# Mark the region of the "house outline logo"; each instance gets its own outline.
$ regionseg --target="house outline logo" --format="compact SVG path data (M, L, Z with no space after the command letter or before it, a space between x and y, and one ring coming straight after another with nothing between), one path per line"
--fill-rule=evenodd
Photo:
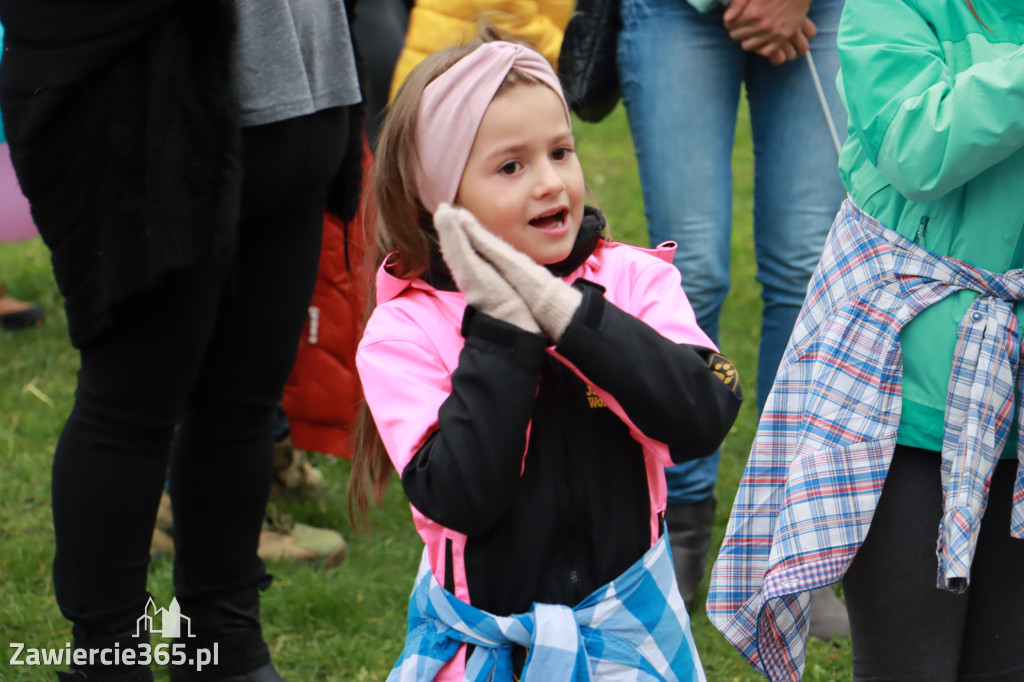
M165 638L178 638L183 636L195 637L191 630L191 619L187 616L181 614L181 610L176 598L172 598L170 605L166 608L157 608L151 595L142 614L136 621L136 629L134 637L140 637L143 631L153 634L158 634ZM160 627L153 627L159 615ZM181 628L184 621L185 627Z

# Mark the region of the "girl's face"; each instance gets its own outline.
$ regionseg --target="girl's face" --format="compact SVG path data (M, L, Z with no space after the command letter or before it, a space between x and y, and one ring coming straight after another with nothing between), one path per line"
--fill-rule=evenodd
M541 264L557 263L569 256L583 217L584 179L574 146L574 140L560 99L556 93L544 85L517 84L494 99L486 110L471 150L454 203L472 212L486 228Z

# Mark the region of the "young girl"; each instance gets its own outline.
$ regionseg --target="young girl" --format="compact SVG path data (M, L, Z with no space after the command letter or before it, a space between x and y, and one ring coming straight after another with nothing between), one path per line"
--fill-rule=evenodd
M704 680L676 584L663 528L665 464L707 455L718 446L737 414L741 398L735 372L696 325L666 246L650 251L605 241L601 214L583 206L584 183L558 78L544 59L528 47L485 38L432 56L414 69L397 95L379 142L376 187L387 259L377 276L376 306L357 352L357 365L372 419L361 426L378 430L386 452L367 447L366 432L355 454L353 497L364 506L367 470L381 492L394 465L411 502L415 524L426 544L423 567L411 600L407 645L391 676L400 680L511 679L590 679L628 670L639 679Z
M842 580L850 616L855 680L1024 680L1024 542L1024 476L1019 412L1024 264L1024 107L1024 15L1017 4L991 0L927 2L908 0L847 0L839 31L840 84L849 114L849 138L840 157L840 171L851 197L838 216L764 413L712 581L707 610L712 620L761 673L773 680L797 680L803 668L807 591Z

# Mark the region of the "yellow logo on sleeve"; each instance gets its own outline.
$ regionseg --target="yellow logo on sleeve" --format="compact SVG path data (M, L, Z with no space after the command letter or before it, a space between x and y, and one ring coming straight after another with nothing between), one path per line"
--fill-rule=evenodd
M734 392L738 389L738 374L734 365L725 357L717 353L712 353L708 359L708 365L714 375L720 379Z

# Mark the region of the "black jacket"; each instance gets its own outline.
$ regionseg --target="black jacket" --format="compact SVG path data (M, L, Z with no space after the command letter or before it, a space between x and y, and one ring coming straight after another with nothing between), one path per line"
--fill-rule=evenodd
M627 425L602 403L572 370L545 352L547 337L524 331L468 308L463 324L464 346L451 379L452 392L439 409L439 427L402 471L402 484L412 504L425 516L466 536L465 568L471 604L500 616L527 611L532 601L573 605L624 571L651 546L651 512L644 457L639 443L630 434ZM718 447L736 417L742 397L737 382L726 384L708 367L713 351L670 341L643 322L607 302L600 287L578 279L584 299L556 350L594 383L613 395L643 434L668 444L675 462L707 456ZM523 454L528 423L530 436L525 461ZM453 576L450 557L446 578Z
M240 133L229 83L229 53L234 26L232 1L223 0L0 0L0 19L5 29L5 51L0 66L0 106L15 170L41 236L51 250L56 281L65 299L72 342L79 346L108 325L110 305L154 286L164 273L193 264L205 256L231 253L235 246L241 181L239 163ZM350 153L332 186L329 206L347 220L354 216L361 177L360 153ZM352 116L348 150L360 151L361 116Z

